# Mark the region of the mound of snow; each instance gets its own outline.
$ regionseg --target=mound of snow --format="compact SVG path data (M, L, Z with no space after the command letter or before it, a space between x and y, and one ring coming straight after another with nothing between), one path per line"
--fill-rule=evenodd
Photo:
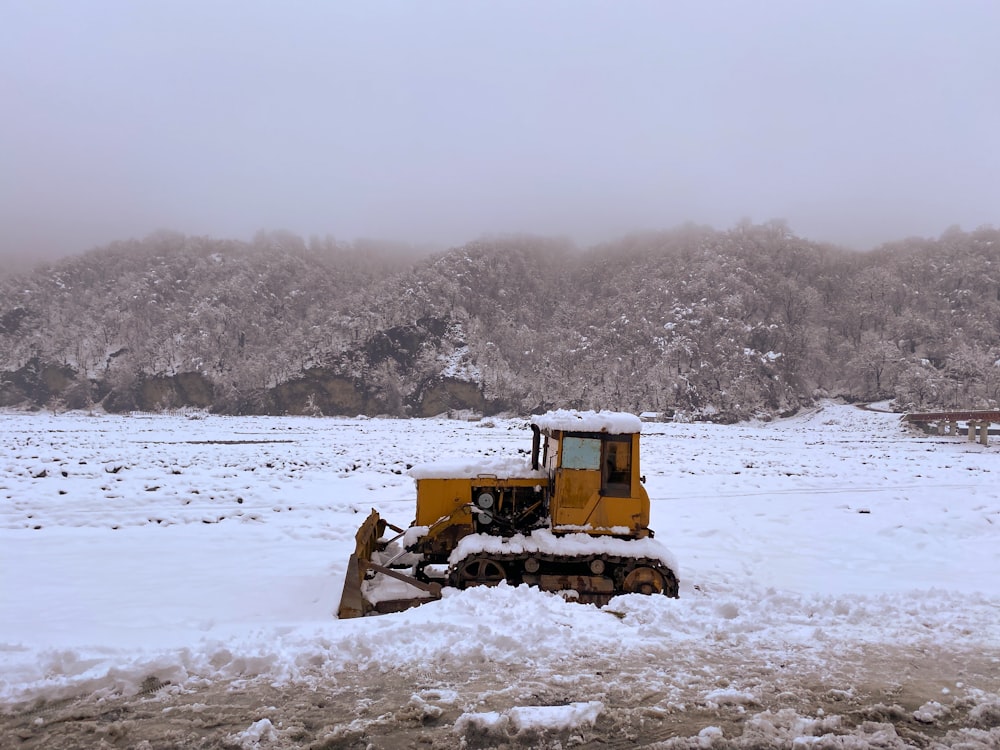
M482 734L498 736L515 737L533 732L554 732L567 731L586 726L592 726L606 707L599 700L588 702L576 702L565 705L541 706L515 706L501 712L468 712L461 715L455 722L454 729L457 734L464 736L473 731Z

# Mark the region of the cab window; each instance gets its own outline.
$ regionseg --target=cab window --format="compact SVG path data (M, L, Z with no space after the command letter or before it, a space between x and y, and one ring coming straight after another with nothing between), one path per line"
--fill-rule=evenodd
M631 497L631 436L613 436L604 441L602 463L602 494L613 497Z
M562 469L597 470L601 469L601 441L596 438L574 437L563 437L561 449L562 453L561 463Z

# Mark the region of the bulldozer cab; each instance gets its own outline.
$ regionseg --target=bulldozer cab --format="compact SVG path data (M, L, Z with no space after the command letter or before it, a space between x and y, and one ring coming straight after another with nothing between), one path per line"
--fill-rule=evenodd
M639 451L640 420L629 415L598 413L587 414L554 412L533 419L533 464L548 473L552 490L550 505L553 529L557 531L585 531L592 534L605 534L633 538L649 536L649 500L640 478Z

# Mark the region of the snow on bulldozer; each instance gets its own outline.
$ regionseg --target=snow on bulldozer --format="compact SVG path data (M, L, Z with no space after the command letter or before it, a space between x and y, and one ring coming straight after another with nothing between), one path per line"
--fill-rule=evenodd
M581 602L602 606L618 595L632 593L678 596L677 567L672 554L655 539L649 526L650 506L640 473L639 444L642 422L635 415L613 412L587 412L560 410L531 418L532 442L529 461L523 458L454 461L414 467L409 473L416 481L416 518L407 530L388 524L374 509L357 532L355 552L350 556L338 616L346 618L399 611L440 598L442 587L466 588L479 585L526 584Z

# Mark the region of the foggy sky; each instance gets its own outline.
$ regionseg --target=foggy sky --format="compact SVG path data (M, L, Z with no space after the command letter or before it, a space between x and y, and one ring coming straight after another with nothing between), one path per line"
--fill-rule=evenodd
M174 0L169 2L0 0L0 262L58 256L162 229L247 240L261 227L348 239L374 237L443 245L464 243L483 234L519 232L567 236L584 246L632 231L668 228L689 220L725 229L744 219L784 218L798 235L863 249L911 235L937 236L949 226L1000 225L1000 3L963 1L711 2L293 2Z

